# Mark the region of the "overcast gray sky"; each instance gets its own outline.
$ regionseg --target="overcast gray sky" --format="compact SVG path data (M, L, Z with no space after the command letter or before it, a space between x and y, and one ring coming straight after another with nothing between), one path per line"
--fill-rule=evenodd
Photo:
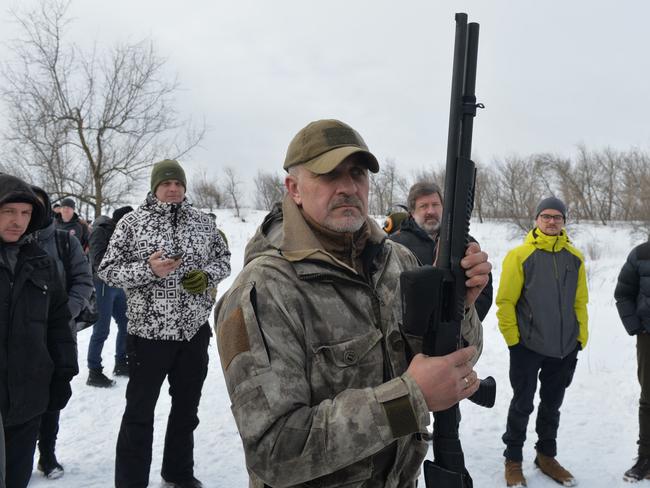
M235 166L244 179L259 169L279 171L289 139L310 120L336 117L356 127L381 162L390 157L407 173L444 160L448 117L455 12L464 11L481 26L477 86L477 98L486 105L474 124L474 158L487 165L496 157L544 151L570 155L580 142L591 148L650 148L648 79L650 74L649 35L650 1L555 0L478 0L474 1L430 0L334 0L314 2L307 0L157 0L75 0L70 10L76 20L69 33L78 42L90 47L96 38L99 48L118 42L151 38L180 80L179 109L186 115L206 120L211 129L204 143L187 162L216 174L226 166ZM3 11L0 42L16 34ZM0 56L6 56L6 49L0 46Z

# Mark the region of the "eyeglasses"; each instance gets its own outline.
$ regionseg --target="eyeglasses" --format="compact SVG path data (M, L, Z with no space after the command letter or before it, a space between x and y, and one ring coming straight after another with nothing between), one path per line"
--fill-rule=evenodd
M547 223L551 221L552 220L559 223L564 221L564 218L562 214L556 215L544 214L540 214L539 217L540 217L542 221Z

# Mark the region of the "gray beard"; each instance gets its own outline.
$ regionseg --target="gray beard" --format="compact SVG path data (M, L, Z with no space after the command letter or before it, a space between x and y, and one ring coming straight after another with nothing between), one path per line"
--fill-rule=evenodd
M352 217L354 216L348 216L348 218L343 221L334 222L327 218L324 220L323 225L324 227L335 232L346 233L353 233L357 231L362 227L365 220L365 216Z
M434 238L438 235L441 225L440 221L436 222L438 223L423 223L422 225L418 224L427 234L433 238Z

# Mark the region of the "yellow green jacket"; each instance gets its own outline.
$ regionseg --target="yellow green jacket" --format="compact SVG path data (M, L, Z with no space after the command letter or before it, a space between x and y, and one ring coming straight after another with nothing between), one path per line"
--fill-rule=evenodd
M588 337L588 294L584 261L582 254L570 242L564 229L559 236L548 236L536 228L529 232L523 244L511 250L504 258L496 302L499 327L509 347L521 342L527 348L547 356L561 358L573 351L578 340L584 350Z

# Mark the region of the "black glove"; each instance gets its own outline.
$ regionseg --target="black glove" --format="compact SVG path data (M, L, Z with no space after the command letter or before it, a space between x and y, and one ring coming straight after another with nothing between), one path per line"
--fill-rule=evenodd
M55 411L62 410L67 404L71 396L72 392L69 379L56 378L51 380L50 389L50 396L47 411Z

